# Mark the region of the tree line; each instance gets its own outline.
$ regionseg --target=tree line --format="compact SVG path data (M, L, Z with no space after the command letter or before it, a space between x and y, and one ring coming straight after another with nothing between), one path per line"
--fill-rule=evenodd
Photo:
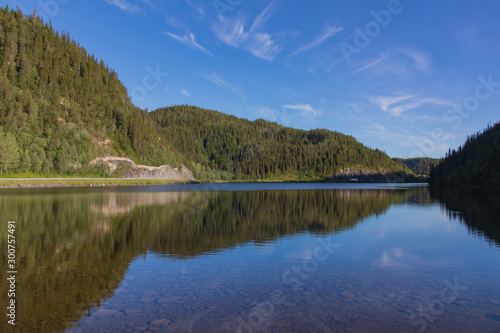
M416 176L428 177L432 168L439 164L440 159L431 158L425 157L421 157L419 158L409 158L405 159L401 158L393 158L394 161L401 163L408 167Z
M302 130L281 126L276 123L259 119L252 121L210 110L203 109L195 106L182 105L163 108L151 112L151 116L161 128L161 133L164 138L182 151L186 163L192 163L193 170L199 174L209 173L213 176L256 179L261 179L283 175L298 174L311 177L326 178L347 167L406 174L410 173L406 166L394 161L385 153L377 149L371 149L358 142L354 137L324 129Z
M434 185L477 187L483 187L500 188L500 123L498 122L492 125L488 125L485 129L467 137L466 142L457 149L449 150L442 162L431 170L429 182Z

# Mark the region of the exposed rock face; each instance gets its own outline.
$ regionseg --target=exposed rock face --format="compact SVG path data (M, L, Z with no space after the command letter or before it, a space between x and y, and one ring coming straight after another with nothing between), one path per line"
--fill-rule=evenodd
M99 157L90 162L90 165L100 162L108 164L111 172L113 172L121 165L125 164L128 169L123 174L122 178L158 179L171 179L194 180L195 179L191 171L183 165L181 165L180 172L177 168L173 168L167 165L156 167L141 165L136 164L133 160L123 157L112 157L109 156L105 157Z
M398 174L392 173L388 173L383 169L378 170L380 171L369 170L350 168L344 168L334 175L327 178L327 180L344 181L349 181L353 179L357 179L359 181L369 181L376 182L378 181L383 182L390 181L399 182L404 181L404 177Z
M180 171L176 168L171 168L170 166L166 165L158 167L153 167L143 166L139 165L138 168L131 168L124 174L123 178L140 178L147 179L145 178L164 179L176 179L195 180L195 179L191 171L182 165Z

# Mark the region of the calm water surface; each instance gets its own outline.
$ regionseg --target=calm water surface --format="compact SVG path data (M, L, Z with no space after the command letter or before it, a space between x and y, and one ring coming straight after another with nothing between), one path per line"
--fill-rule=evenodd
M424 186L372 184L218 184L145 187L0 190L0 274L1 308L7 308L7 221L16 220L17 259L16 324L15 330L2 318L0 332L297 332L500 332L500 194L435 190Z

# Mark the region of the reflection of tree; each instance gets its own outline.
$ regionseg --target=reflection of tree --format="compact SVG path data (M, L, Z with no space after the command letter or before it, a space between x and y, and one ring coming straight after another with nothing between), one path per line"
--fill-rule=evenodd
M154 220L152 232L156 233L150 245L155 251L182 257L195 255L208 251L213 251L249 241L261 242L275 239L280 236L305 231L328 233L354 227L356 223L370 215L383 213L394 201L402 201L406 196L405 192L358 190L340 191L322 190L311 191L266 191L244 192L197 192L195 196L204 197L206 201L202 210L197 210L192 214L183 214L183 209L190 209L188 201L181 207L170 209L166 207L140 207L133 215L125 216L123 220L141 218L146 223ZM194 196L193 200L197 202L204 201Z
M318 190L310 191L203 192L181 193L110 193L94 192L71 194L65 192L25 195L0 195L0 217L2 221L16 220L18 273L17 282L17 331L60 331L111 295L118 286L132 260L149 249L165 254L186 258L251 241L262 242L273 240L283 235L306 231L317 233L337 232L353 227L361 220L373 214L381 214L393 203L401 202L411 195L411 191L397 190L357 190L345 191ZM6 237L0 237L0 267L6 267ZM0 270L0 293L7 295L5 270ZM7 332L12 328L1 320L0 331ZM6 235L6 224L1 224L1 235ZM2 295L1 306L5 309L7 300Z
M139 247L128 239L133 228L129 225L116 225L116 215L122 215L138 206L162 203L171 206L191 194L183 193L103 193L63 194L16 195L0 196L0 217L2 221L16 220L17 256L18 267L16 300L17 310L17 322L16 331L22 332L49 331L60 331L111 295L123 278L130 261L148 246ZM0 237L0 267L6 267L6 237ZM6 273L3 268L0 272L0 293L7 296ZM9 332L12 328L3 319L0 323L0 332ZM8 300L2 296L0 303L3 309ZM0 234L5 236L6 228L2 224Z
M476 235L482 236L492 244L500 247L500 193L497 191L473 191L469 190L467 191L455 189L432 187L431 194L433 198L438 199L446 210L449 217L458 220L467 226L470 233Z

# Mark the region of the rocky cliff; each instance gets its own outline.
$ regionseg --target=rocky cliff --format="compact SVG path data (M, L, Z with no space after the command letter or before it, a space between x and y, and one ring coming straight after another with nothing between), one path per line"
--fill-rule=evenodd
M90 162L90 164L101 163L107 164L111 172L120 171L121 178L159 179L171 179L194 180L195 179L191 171L182 164L180 169L171 167L167 165L156 167L151 166L139 165L129 158L107 156L97 158Z

